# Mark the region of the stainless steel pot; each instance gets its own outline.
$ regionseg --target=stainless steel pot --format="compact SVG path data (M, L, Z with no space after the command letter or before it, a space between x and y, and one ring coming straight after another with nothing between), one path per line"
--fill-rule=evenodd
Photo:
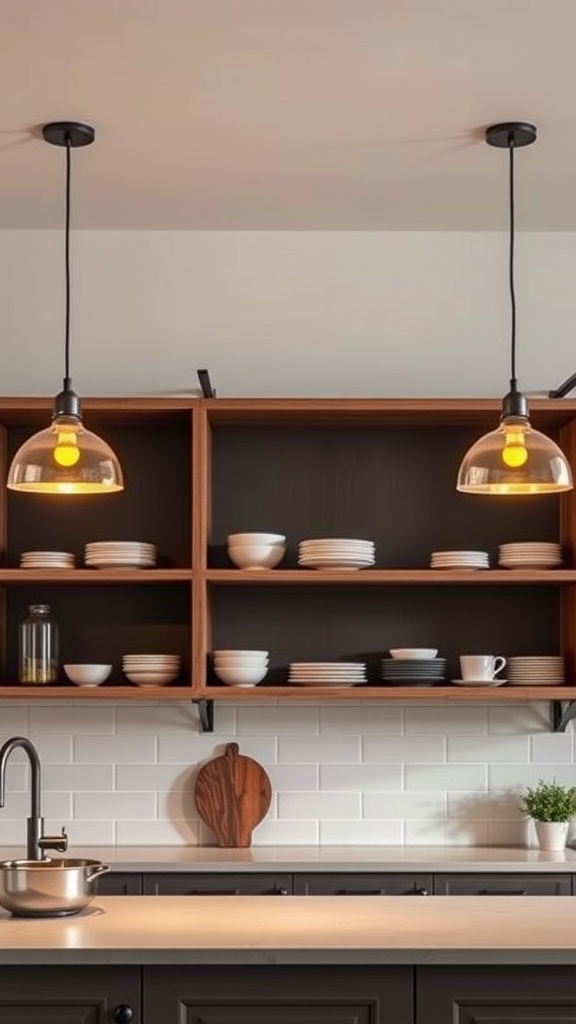
M14 860L0 861L0 906L17 916L38 917L65 916L77 913L90 903L95 895L90 884L100 875L110 870L108 866L97 860L81 859L46 859L41 861L29 860Z

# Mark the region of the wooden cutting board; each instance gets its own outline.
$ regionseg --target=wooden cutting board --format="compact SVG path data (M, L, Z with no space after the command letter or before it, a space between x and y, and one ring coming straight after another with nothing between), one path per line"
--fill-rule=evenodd
M196 805L201 818L215 831L219 847L250 847L253 829L262 821L270 806L272 792L270 780L264 768L254 759L240 754L238 744L231 743L226 746L224 755L214 758L200 769L195 783L194 794Z

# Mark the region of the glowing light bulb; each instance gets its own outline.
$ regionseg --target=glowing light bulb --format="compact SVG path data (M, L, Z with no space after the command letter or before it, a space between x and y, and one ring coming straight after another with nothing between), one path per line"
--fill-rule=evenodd
M77 443L77 434L73 431L58 432L57 442L53 454L55 462L60 466L64 468L69 468L76 465L80 457L80 452Z
M502 460L506 466L513 469L522 467L526 462L528 458L528 453L525 444L525 439L524 432L517 428L505 431L505 445L502 451Z

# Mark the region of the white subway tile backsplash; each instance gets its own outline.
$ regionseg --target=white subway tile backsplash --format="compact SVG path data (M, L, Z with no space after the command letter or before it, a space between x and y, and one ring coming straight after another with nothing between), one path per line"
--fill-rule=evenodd
M141 790L147 792L175 790L180 791L184 790L192 791L196 774L196 768L184 767L177 765L137 764L123 764L116 767L114 788L118 791L137 791Z
M121 736L107 736L101 737L81 735L76 737L74 743L74 752L75 762L80 764L85 763L119 764L126 763L154 763L156 759L156 740L154 736L147 735L143 736L126 734Z
M446 796L440 793L418 792L392 794L376 793L364 793L363 804L363 815L365 819L442 819L446 818Z
M485 790L487 786L487 768L486 764L471 765L467 764L459 765L454 764L443 766L425 765L407 765L404 770L404 786L407 791L414 790L440 791L457 790Z
M276 845L280 846L303 845L318 845L320 832L319 822L310 820L300 821L292 820L282 821L265 818L254 830L252 840L254 846L267 846ZM211 843L214 844L214 837Z
M82 734L95 735L112 735L114 731L115 709L113 705L97 706L88 706L86 702L68 705L58 700L58 706L33 705L30 709L30 729L29 736L34 741L38 736L48 733L57 733L66 736Z
M200 844L198 823L185 821L149 820L118 821L116 827L116 836L115 845L132 845L139 846L162 845L190 845L195 846Z
M498 702L496 705L488 707L488 731L493 734L514 734L525 735L537 732L550 732L550 711L548 705L544 702L527 704L519 703L510 704Z
M350 792L369 790L400 790L402 785L402 769L400 765L379 764L351 765L320 765L320 789Z
M483 707L458 706L454 707L428 707L424 708L418 707L406 707L404 714L406 734L434 734L438 735L467 734L478 735L485 734L488 730L487 708Z
M549 733L530 736L531 744L530 759L533 764L571 764L573 760L573 736L562 733Z
M385 706L355 707L354 708L328 705L320 708L320 734L374 734L379 735L400 734L403 729L403 715L402 708Z
M485 737L463 736L448 736L448 762L472 762L501 763L529 761L529 737L524 735L490 735Z
M392 821L360 820L340 821L320 821L320 844L345 846L356 845L401 845L403 836L402 820Z
M441 735L429 736L404 735L399 737L391 736L364 736L363 741L363 761L370 763L416 764L421 763L444 763L446 759L446 744L445 737Z
M156 794L131 792L127 793L93 792L89 793L75 793L73 812L76 819L103 819L109 817L118 821L127 820L136 820L144 818L154 819L156 815Z
M241 753L259 760L271 778L273 793L270 811L253 833L253 845L523 845L535 842L531 826L518 809L521 791L541 778L576 784L576 735L571 725L566 733L551 734L548 705L543 702L456 705L423 700L405 705L346 701L335 703L272 705L265 702L215 705L215 733L200 733L197 709L188 702L90 705L74 700L57 706L12 702L4 708L4 736L28 735L38 748L42 763L42 811L51 832L66 826L71 845L216 845L216 836L199 818L192 793L199 766L224 753L227 742L238 742ZM8 763L6 807L0 809L0 844L25 847L27 817L30 809L29 766L24 752L16 750Z
M300 792L285 792L278 794L278 818L283 820L294 819L343 819L359 818L361 814L361 793L330 792L318 793Z
M486 846L488 833L486 822L470 821L447 821L414 820L410 819L405 822L405 845L472 846Z
M318 710L313 707L285 707L279 711L276 707L261 707L242 707L237 709L237 733L239 738L248 735L270 734L283 735L318 735Z
M44 792L63 790L71 792L75 790L80 791L114 790L114 766L110 764L77 764L71 765L48 765L42 768L42 787Z
M345 736L320 736L314 737L278 736L278 763L312 763L316 764L348 762L352 764L361 762L361 740L359 735Z
M320 769L318 765L307 764L303 765L291 764L282 765L281 764L267 765L266 769L270 779L272 788L275 793L287 790L310 790L314 791L319 789L319 773Z

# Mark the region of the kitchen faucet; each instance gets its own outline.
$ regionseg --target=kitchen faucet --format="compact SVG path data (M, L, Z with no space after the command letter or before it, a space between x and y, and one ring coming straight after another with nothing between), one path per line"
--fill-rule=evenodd
M63 827L61 836L43 836L44 821L40 811L41 785L41 764L36 748L28 738L15 736L6 741L0 749L0 807L4 807L5 799L5 778L7 762L13 750L18 747L22 748L29 758L31 771L31 813L27 820L27 860L43 860L45 849L54 849L60 852L67 851L68 838Z

